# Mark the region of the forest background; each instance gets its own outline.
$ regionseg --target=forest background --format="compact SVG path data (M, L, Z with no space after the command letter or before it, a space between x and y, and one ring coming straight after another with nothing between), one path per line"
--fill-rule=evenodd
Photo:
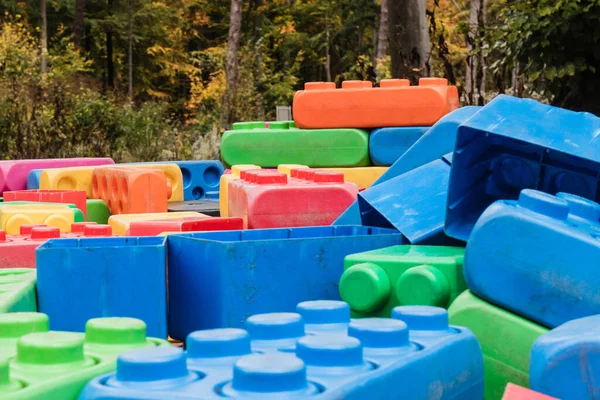
M384 78L444 77L459 88L462 105L484 104L499 93L532 98L574 110L600 113L600 0L157 0L0 0L0 150L3 159L108 155L120 161L218 158L219 135L235 121L274 120L276 105L290 106L295 91L303 88L305 82L316 81L371 80L375 85Z

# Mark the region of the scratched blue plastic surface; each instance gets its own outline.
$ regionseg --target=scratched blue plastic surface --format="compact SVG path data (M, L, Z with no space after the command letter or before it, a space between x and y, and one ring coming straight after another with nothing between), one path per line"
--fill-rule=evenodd
M600 315L572 320L539 337L532 347L530 367L530 386L535 390L563 400L592 400L600 398L600 335Z
M560 192L573 193L592 200L600 201L598 182L600 174L600 142L597 138L600 131L600 118L588 113L578 113L546 105L530 99L520 99L504 95L499 95L474 116L459 127L449 185L447 218L445 228L448 235L466 241L477 219L490 204L499 199L516 199L523 188L530 188L553 194Z
M29 172L27 180L27 188L28 190L39 189L41 172L42 174L43 170L44 169L34 169Z
M446 311L430 307L403 307L394 316L409 319L408 324L398 319L376 318L350 321L349 309L342 315L340 308L330 303L321 310L317 302L313 302L307 318L295 313L255 315L248 319L245 329L219 329L192 332L186 339L187 353L177 348L150 348L125 352L118 357L117 371L92 380L81 393L79 400L120 399L140 400L249 398L254 399L386 399L438 399L443 400L481 399L483 395L483 358L477 340L468 329L449 325ZM343 318L345 326L343 330L330 331L328 325L338 325ZM306 335L308 325L321 325L313 335ZM309 318L313 324L305 324Z
M373 165L390 166L408 150L424 133L428 131L430 127L388 127L372 130L369 136L369 154Z
M50 317L50 330L85 332L85 324L90 318L105 317L131 317L143 320L147 326L147 334L154 337L167 338L166 311L166 237L126 237L63 239L53 239L41 245L36 251L38 309Z
M465 250L464 267L466 281L471 291L492 303L545 326L552 328L570 320L600 313L600 275L597 270L600 257L600 205L582 198L564 194L555 196L530 189L524 189L518 201L508 200L494 202L482 215L473 229Z
M171 337L182 340L194 330L230 327L242 327L246 318L253 314L269 312L293 312L299 301L316 300L339 300L338 282L343 270L343 259L348 254L401 244L403 239L396 230L357 226L313 227L191 233L168 236L169 278L169 333Z
M443 117L425 133L372 185L372 187L398 176L418 167L441 158L446 154L454 150L456 134L459 125L469 118L483 107L470 106L460 108L450 113ZM354 202L332 225L361 224L361 219L358 204L358 202Z

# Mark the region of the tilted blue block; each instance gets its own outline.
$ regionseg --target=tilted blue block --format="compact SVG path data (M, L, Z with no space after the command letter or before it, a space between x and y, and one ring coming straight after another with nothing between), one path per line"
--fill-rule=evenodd
M532 389L551 396L565 400L592 400L600 397L600 333L600 315L593 316L574 320L566 323L539 337L532 346L530 365L530 385Z
M456 133L458 126L473 115L483 107L470 106L460 108L444 116L415 142L372 186L372 187L427 163L440 159L446 154L453 151L455 143ZM355 202L331 225L360 224L361 219L357 202Z
M246 330L229 328L193 332L186 338L186 352L174 347L145 348L122 353L117 360L117 371L92 380L81 393L79 400L154 399L204 400L230 398L259 399L271 398L286 399L348 400L381 399L448 400L481 399L483 395L483 356L475 336L466 328L448 325L447 311L433 307L396 307L393 319L369 318L350 321L349 309L345 308L345 329L330 331L326 325L340 325L340 308L329 303L324 310L310 310L312 324L304 323L306 314L282 313L255 315L247 320ZM312 335L306 335L308 325L321 325ZM267 349L256 345L270 343ZM317 301L310 306L319 308Z
M523 188L531 188L552 194L563 192L573 193L592 200L599 200L598 181L600 174L600 143L597 139L600 129L600 118L588 113L578 113L546 105L530 99L521 99L504 95L499 95L474 116L462 124L458 130L448 193L446 231L449 236L466 241L477 219L490 204L499 199L516 199Z
M131 317L141 319L146 323L148 336L167 338L166 309L166 237L158 237L126 237L63 239L53 239L39 246L36 252L38 311L47 314L51 320L49 329L58 330L84 332L86 323L90 318L107 317Z
M561 193L556 196L525 188L521 193L518 201L510 200L497 201L487 208L474 227L465 250L464 267L465 279L470 290L490 302L540 324L552 328L570 320L600 313L600 275L597 270L600 257L600 205L580 197Z
M43 171L43 169L34 169L29 172L27 180L27 188L28 190L39 189L40 183L40 178L41 174Z
M386 127L373 130L369 135L369 153L371 161L374 165L390 166L399 158L426 132L431 128L429 127Z
M183 339L194 330L228 327L242 327L246 318L256 313L293 311L298 302L309 300L340 300L337 284L343 271L343 258L352 253L401 244L401 236L396 230L354 226L316 227L210 232L170 235L168 241L169 277L169 333L172 338Z

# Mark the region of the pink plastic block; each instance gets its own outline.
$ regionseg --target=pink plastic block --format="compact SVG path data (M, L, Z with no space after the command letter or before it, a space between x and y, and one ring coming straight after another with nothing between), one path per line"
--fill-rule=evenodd
M60 168L64 167L83 166L96 166L110 164L114 164L114 160L110 158L69 158L65 159L48 159L26 160L12 160L0 161L0 193L11 190L23 190L27 189L27 180L29 172L34 169Z
M508 382L502 400L559 400L559 399L536 392Z

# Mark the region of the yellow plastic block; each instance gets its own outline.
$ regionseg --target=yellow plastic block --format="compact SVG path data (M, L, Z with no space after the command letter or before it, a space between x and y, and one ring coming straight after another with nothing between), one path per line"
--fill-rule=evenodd
M261 166L251 165L235 165L231 167L231 174L225 174L221 175L220 182L220 194L219 196L220 214L221 217L228 217L228 202L227 198L228 194L228 185L231 180L239 179L241 171L248 170L257 169L261 169Z
M381 175L387 171L388 167L355 167L351 168L316 168L320 170L325 170L344 173L344 180L347 182L351 182L356 184L359 189L365 189L371 186Z
M177 219L188 218L192 217L197 218L204 217L208 217L207 215L196 212L170 212L166 213L158 213L136 214L125 214L113 215L108 219L108 223L112 228L113 234L120 235L125 235L132 221L150 221L154 220Z
M139 168L161 170L171 185L172 191L171 197L167 198L169 202L184 201L183 186L183 178L181 169L177 164L165 162L165 163L156 164L152 163L142 163L120 164L111 165L110 167L116 167Z
M280 173L284 173L289 177L291 176L291 172L293 169L308 168L310 168L309 167L305 165L293 164L280 164L277 168L278 172Z
M93 170L98 166L82 166L80 167L72 167L49 169L43 170L40 176L39 188L47 190L85 190L88 199L92 199L92 178Z
M71 231L71 226L74 222L74 211L67 205L52 205L40 203L35 205L28 204L9 206L7 205L0 208L0 217L2 229L8 234L16 235L20 233L20 226L30 224L41 224L49 226L58 227L62 233L67 233Z

